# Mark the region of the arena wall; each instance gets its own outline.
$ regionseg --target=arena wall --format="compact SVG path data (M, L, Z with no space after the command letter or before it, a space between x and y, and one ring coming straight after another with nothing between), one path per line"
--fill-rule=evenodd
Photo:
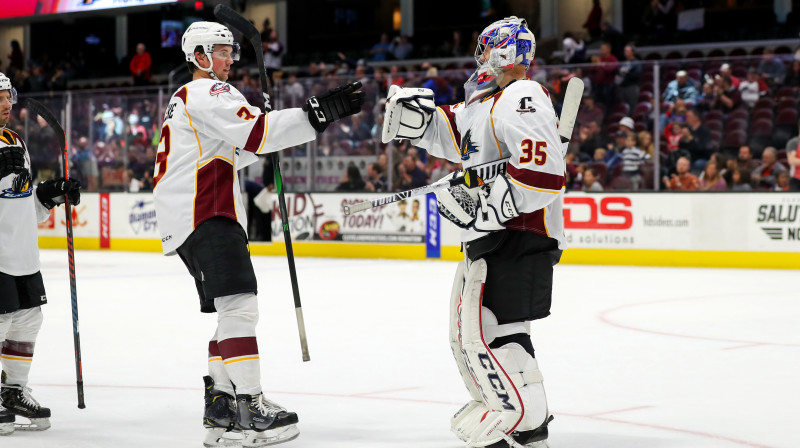
M567 194L565 201L565 228L569 248L561 262L576 264L800 269L800 193L618 193L588 194L576 192ZM303 257L376 258L460 260L463 256L459 247L459 228L438 217L433 196L414 198L404 205L395 203L350 216L344 216L341 205L377 198L380 194L311 193L286 195L295 255ZM161 251L152 195L148 193L85 193L79 206L73 209L75 247L80 250ZM64 216L61 206L40 227L40 248L66 248ZM272 238L274 242L251 242L251 252L255 255L284 256L285 248L277 207L273 204Z

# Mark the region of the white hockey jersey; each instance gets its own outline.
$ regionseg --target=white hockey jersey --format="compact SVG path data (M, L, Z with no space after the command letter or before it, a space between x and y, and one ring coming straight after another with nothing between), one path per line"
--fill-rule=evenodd
M563 198L565 190L565 156L566 144L562 143L558 131L558 120L546 89L536 81L518 80L492 95L487 96L466 106L462 103L437 107L432 120L417 146L424 148L432 155L461 163L466 168L509 157L506 170L520 216L505 223L508 229L534 232L557 240L560 249L566 249L563 220ZM462 234L462 241L467 242L487 234L466 229Z
M161 235L163 252L171 256L199 224L214 216L223 216L237 221L247 230L247 219L241 195L237 171L257 160L254 154L264 154L307 142L316 138L316 132L309 122L305 111L298 108L263 113L256 107L250 105L239 91L229 84L209 79L198 79L185 84L171 98L165 111L154 174L154 197L158 227Z
M0 272L10 275L17 276L34 274L40 270L37 222L46 221L51 212L39 202L35 194L35 187L30 185L20 193L15 193L12 188L13 182L17 175L12 174L0 179ZM4 128L0 128L0 147L20 145L26 150L25 165L30 171L30 159L25 142L14 132Z

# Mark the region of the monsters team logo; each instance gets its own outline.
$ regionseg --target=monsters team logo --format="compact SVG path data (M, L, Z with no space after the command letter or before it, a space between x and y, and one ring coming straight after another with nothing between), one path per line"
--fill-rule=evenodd
M518 103L518 107L516 111L521 113L532 112L537 112L533 105L533 101L531 97L522 97Z
M24 198L32 195L32 188L27 188L19 193L15 193L12 188L8 188L3 190L0 194L0 198L9 199L15 199Z
M479 152L477 146L472 141L471 130L467 130L462 139L461 145L459 149L461 156L461 160L469 160L471 154Z
M213 96L218 95L222 93L230 92L230 85L226 83L216 83L211 87L210 91L210 95Z

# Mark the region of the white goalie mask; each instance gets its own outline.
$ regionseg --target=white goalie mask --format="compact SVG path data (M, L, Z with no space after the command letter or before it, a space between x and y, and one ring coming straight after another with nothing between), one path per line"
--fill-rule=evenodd
M16 104L18 98L16 89L12 86L11 81L4 73L0 72L0 91L8 90L10 93L10 100L11 104Z
M238 43L234 41L233 35L228 28L221 24L214 22L195 22L188 27L182 38L182 42L181 47L185 55L186 61L191 62L199 69L207 72L213 74L212 67L206 68L201 67L196 60L194 52L198 46L202 47L204 54L211 58L214 51L214 45L230 45L232 49L230 56L234 61L238 61L240 56L240 47Z

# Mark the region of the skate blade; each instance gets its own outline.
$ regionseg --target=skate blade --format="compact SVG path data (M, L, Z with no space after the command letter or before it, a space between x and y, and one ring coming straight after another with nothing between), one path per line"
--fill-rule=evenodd
M9 422L7 423L0 423L0 436L4 436L9 435L13 433L15 429L14 423L13 422Z
M255 448L275 445L293 440L299 436L300 432L295 424L285 426L275 429L262 432L246 431L242 443L242 448Z
M43 431L48 429L52 426L48 418L32 418L34 419L29 419L30 423L21 423L17 422L14 424L15 429L21 431Z
M242 438L240 433L228 431L224 428L214 428L209 430L203 444L206 448L229 447L242 447Z

